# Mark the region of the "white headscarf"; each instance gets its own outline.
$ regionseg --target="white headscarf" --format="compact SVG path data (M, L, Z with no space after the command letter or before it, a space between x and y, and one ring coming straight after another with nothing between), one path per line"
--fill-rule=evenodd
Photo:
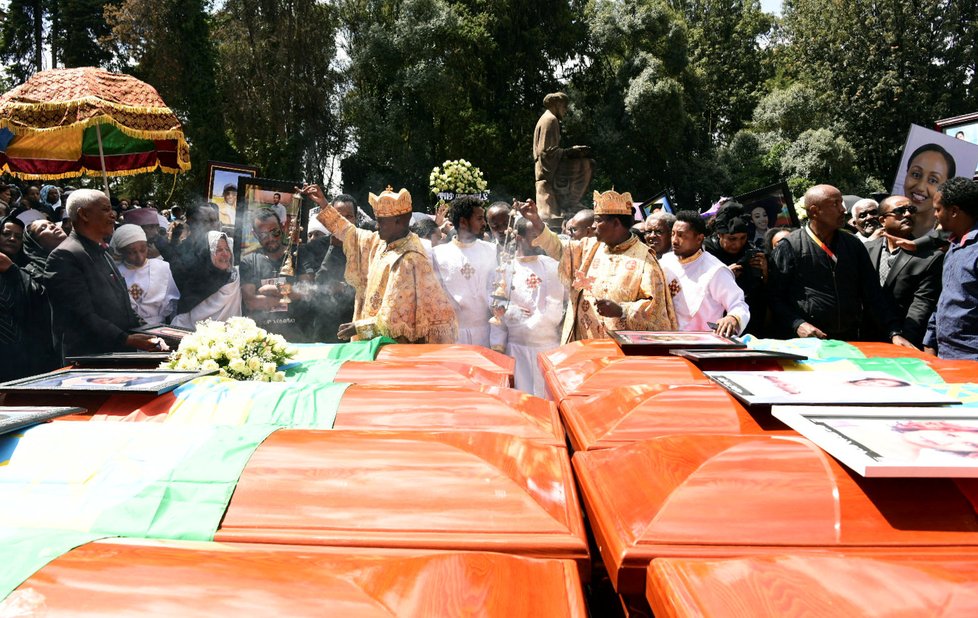
M146 242L147 238L144 231L140 226L132 224L124 224L115 230L110 243L111 249L117 254L124 248L136 242L141 241Z
M233 253L233 240L225 233L221 231L209 231L207 234L208 243L212 259L217 251L219 241L223 238L227 241L229 250Z

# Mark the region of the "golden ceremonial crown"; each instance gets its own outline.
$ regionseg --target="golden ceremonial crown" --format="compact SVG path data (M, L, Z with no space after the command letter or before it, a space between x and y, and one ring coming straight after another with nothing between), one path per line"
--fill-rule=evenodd
M412 202L410 193L403 187L399 192L394 193L393 189L389 184L383 193L378 196L369 192L368 199L369 203L373 209L375 216L379 218L396 216L412 212Z
M599 193L595 190L593 194L594 208L595 215L630 215L634 214L632 197L629 192L620 194L612 189L603 193Z

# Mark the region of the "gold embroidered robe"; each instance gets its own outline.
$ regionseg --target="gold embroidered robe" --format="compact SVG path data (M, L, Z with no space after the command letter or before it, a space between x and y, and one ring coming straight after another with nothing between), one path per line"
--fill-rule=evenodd
M329 204L321 209L317 219L341 241L347 258L345 279L355 290L354 322L359 340L379 336L387 336L402 342L453 343L457 336L457 320L450 301L436 277L418 236L412 233L389 244L382 240L377 233L356 228L336 212Z
M559 262L559 272L562 282L570 288L570 297L561 338L562 343L585 339L608 338L607 330L677 330L678 325L671 297L667 292L665 278L653 252L634 235L624 242L614 247L609 247L593 238L563 243L553 231L546 229L533 243ZM601 299L611 300L623 307L623 315L619 318L609 318L598 315L594 302Z

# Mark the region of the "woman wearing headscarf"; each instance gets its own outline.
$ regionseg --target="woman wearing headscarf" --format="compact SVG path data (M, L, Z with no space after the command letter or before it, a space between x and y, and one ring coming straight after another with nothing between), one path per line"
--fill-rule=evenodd
M174 281L169 264L160 259L149 259L147 237L140 225L126 224L119 227L114 233L110 245L114 253L120 256L119 270L125 280L132 308L145 323L152 325L163 324L174 314L180 294Z
M24 234L23 249L28 263L24 268L33 278L38 279L43 275L47 259L50 253L66 239L67 235L61 227L54 223L46 220L36 220L27 226Z
M54 220L56 212L63 207L63 203L61 199L61 191L54 185L42 185L40 192L40 209L52 220Z
M763 335L767 312L766 285L768 267L766 255L748 242L748 220L743 207L737 202L729 201L721 207L714 218L713 233L704 244L704 249L729 267L734 274L738 285L743 292L751 314L754 318L749 322L745 332L759 336Z
M223 231L208 231L206 235L206 253L197 254L199 258L197 276L182 289L178 309L178 315L171 321L174 326L193 330L197 322L209 319L224 321L231 317L241 315L241 302L240 279L237 267L233 265L232 241ZM195 245L191 239L181 246L189 250L191 245Z

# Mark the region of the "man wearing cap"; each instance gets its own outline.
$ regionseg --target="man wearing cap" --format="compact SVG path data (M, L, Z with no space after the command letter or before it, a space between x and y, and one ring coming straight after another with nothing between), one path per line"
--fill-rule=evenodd
M64 353L68 356L138 349L148 351L161 350L161 341L149 335L128 332L141 323L131 306L125 281L103 247L104 241L113 234L115 215L107 196L98 190L78 189L68 197L67 212L73 224L69 237L52 251L47 260L44 279L54 312L56 334L62 338Z
M529 220L538 236L533 243L559 262L559 273L564 284L570 287L570 297L561 339L562 343L585 339L608 337L608 330L676 330L678 325L672 301L667 291L664 274L651 250L629 231L633 223L632 197L629 193L620 194L612 190L601 194L594 192L595 237L562 242L555 233L545 227L533 201L520 205L520 213Z
M396 193L389 187L379 195L369 194L369 200L377 219L378 232L371 232L356 228L330 205L318 185L307 185L301 191L321 207L317 219L341 242L347 259L346 280L357 291L353 323L343 325L338 335L342 338L370 339L377 336L387 336L403 342L430 343L453 343L457 336L457 322L452 305L434 273L418 236L409 231L412 207L410 194L405 188Z
M114 253L120 256L119 270L125 280L132 308L145 323L152 325L165 323L175 312L180 295L173 278L169 264L163 260L149 258L147 236L140 225L126 224L119 227L113 235L110 245Z
M767 295L766 282L768 275L768 262L764 252L748 242L749 225L744 207L735 201L727 200L719 209L714 218L714 234L704 242L703 248L727 266L735 276L737 284L743 292L751 313L755 318L748 327L747 332L756 335L764 335L764 318L767 312Z

